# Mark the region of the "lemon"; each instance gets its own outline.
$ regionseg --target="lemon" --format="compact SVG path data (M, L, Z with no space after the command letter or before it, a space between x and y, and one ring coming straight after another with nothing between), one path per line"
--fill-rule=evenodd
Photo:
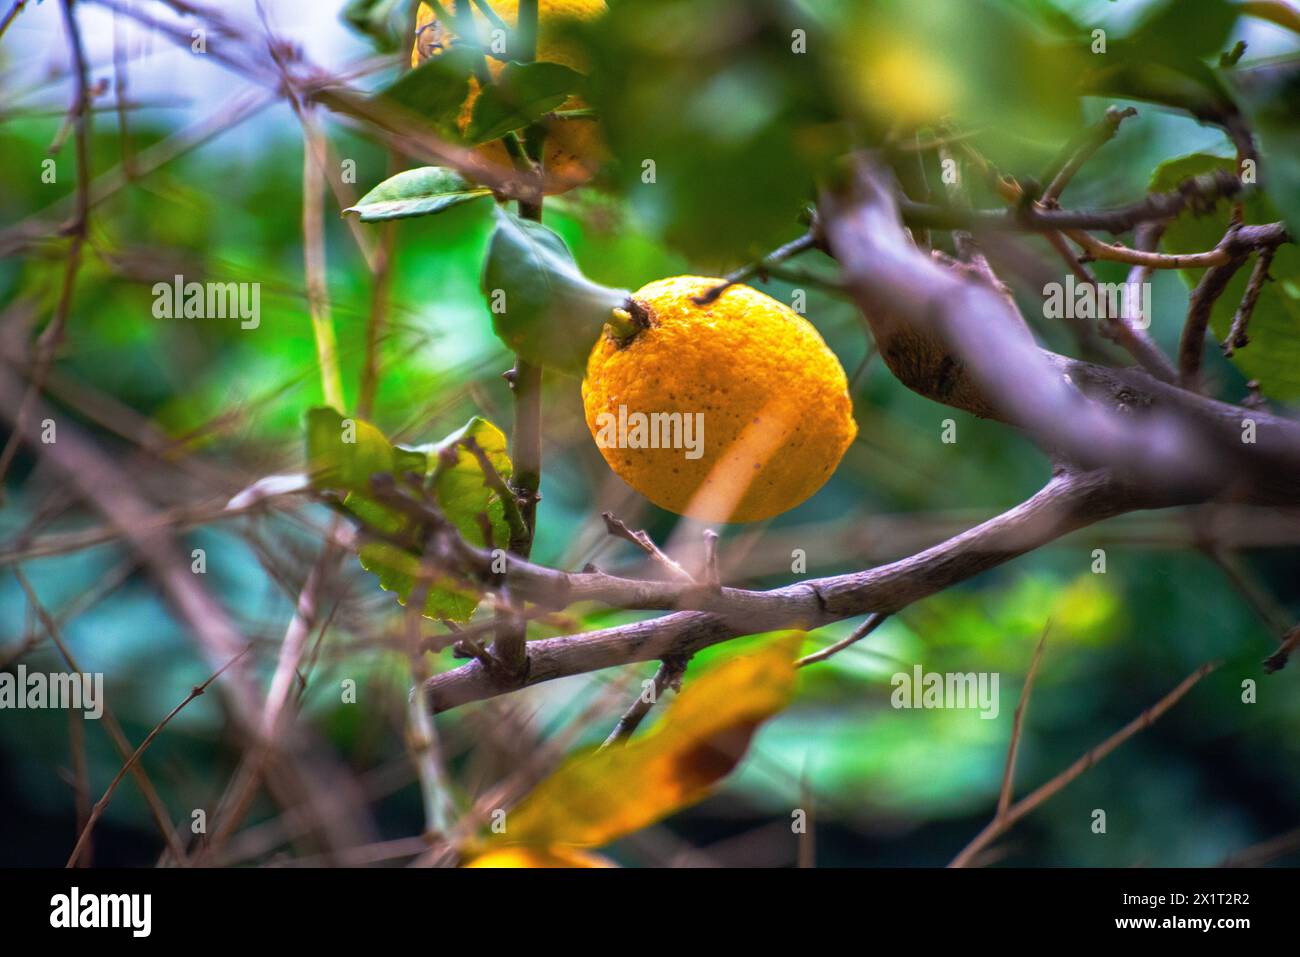
M651 282L631 296L626 311L617 310L590 354L582 390L586 421L607 463L628 484L664 509L706 521L748 522L769 518L796 506L814 494L830 476L857 433L844 369L813 326L789 307L745 285L732 285L706 306L694 301L722 283L719 279L685 276Z
M558 118L549 124L543 158L548 194L561 193L591 179L607 153L596 121L591 117ZM564 40L565 21L589 21L602 15L607 9L604 0L539 0L536 60L559 63L581 72L587 67L578 52ZM416 37L411 56L412 68L447 49L456 36L454 25L439 22L432 6L422 2L417 9ZM478 43L485 49L491 49L495 25L469 0L445 0L443 7L451 15L462 2L472 6ZM476 152L495 165L508 168L513 164L501 141L494 141L477 148ZM499 18L513 29L517 25L518 0L492 0L490 6ZM480 89L478 82L471 78L469 92L456 123L463 134L468 126ZM579 97L570 97L559 109L565 111L583 109L586 105ZM505 66L502 60L488 55L487 62L492 75L497 77Z

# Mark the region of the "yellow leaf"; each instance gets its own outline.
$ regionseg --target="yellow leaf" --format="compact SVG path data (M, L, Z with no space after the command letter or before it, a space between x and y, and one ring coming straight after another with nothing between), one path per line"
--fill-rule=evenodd
M479 855L462 866L469 868L610 868L618 866L602 856L561 845L547 847L508 846Z
M554 849L556 845L600 846L647 826L699 800L739 763L757 726L787 705L794 691L796 674L793 659L804 636L802 632L783 632L752 655L734 658L689 681L650 732L627 743L573 757L534 789L508 817L507 832L498 842Z

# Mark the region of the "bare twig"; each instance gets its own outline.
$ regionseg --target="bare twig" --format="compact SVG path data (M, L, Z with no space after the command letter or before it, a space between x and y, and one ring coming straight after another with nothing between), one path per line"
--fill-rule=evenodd
M0 37L2 37L18 14L22 11L29 0L14 0L4 17L0 22Z
M153 818L165 842L178 861L184 862L186 857L169 818L166 808L148 776L139 765L130 761L132 749L113 711L104 702L102 722L114 746L127 765L143 796ZM71 671L80 674L84 673L62 637L61 631L41 602L21 568L15 567L12 571L50 638Z
M669 656L664 659L653 678L634 700L603 744L601 749L625 742L636 730L667 688L678 690L689 661L689 656Z
M1300 430L1293 421L1273 420L1284 431L1287 464L1265 465L1255 458L1260 446L1241 442L1241 409L1203 399L1135 370L1116 370L1044 352L1000 294L938 265L908 242L898 220L893 191L879 165L864 157L855 176L821 199L824 227L830 244L887 365L904 384L923 395L982 417L998 419L1025 430L1044 450L1084 468L1111 467L1142 488L1167 494L1181 484L1184 501L1201 500L1213 485L1222 491L1259 481L1272 485L1283 473L1300 481Z
M1023 730L1023 722L1034 681L1051 625L1050 620L1045 626L1031 661L1013 718L1012 730L995 817L1004 818L1009 811L1013 797L1015 772L1018 756L1018 749Z
M1167 695L1103 742L1087 752L1066 769L997 816L953 859L949 866L956 868L969 866L984 849L1016 823L1040 806L1106 757L1126 741L1152 725L1178 702L1204 677L1219 667L1220 662L1212 661L1200 666Z
M1207 331L1213 307L1245 259L1238 257L1222 265L1213 266L1207 270L1191 293L1188 311L1179 347L1179 381L1184 388L1200 392L1200 372Z
M428 561L422 561L421 577L412 590L405 617L406 639L413 680L407 706L407 731L408 745L420 784L425 816L425 839L431 842L443 838L449 831L455 812L448 786L448 776L443 762L439 740L427 699L427 684L430 673L425 654L421 649L420 630L421 610L427 601L428 592L436 573Z
M23 427L31 414L36 397L43 388L58 349L63 341L88 226L90 168L90 111L89 72L78 22L73 7L74 0L61 0L63 22L74 70L74 100L70 111L75 131L76 169L75 208L72 220L63 230L70 238L61 293L52 319L37 341L34 368L28 389L20 404L16 424L0 453L0 483L7 472L17 451ZM3 503L3 489L0 485L0 503Z
M338 355L337 341L331 317L326 268L323 214L323 159L324 147L319 133L308 116L304 115L303 130L304 136L302 228L304 244L304 264L307 286L309 312L316 345L323 397L326 404L341 412L346 412Z
M1246 346L1249 341L1247 333L1249 323L1265 282L1269 280L1269 269L1276 252L1276 247L1265 247L1260 250L1249 278L1243 298L1234 316L1230 330L1222 345L1223 355L1231 357L1235 350Z
M1264 663L1266 673L1274 673L1286 666L1291 655L1300 643L1300 626L1295 626L1284 635L1281 645L1276 652L1267 658Z
M693 298L695 303L702 306L710 304L722 295L731 286L742 283L755 276L765 278L769 269L782 263L803 252L818 246L819 242L813 229L807 233L779 247L764 257L734 271L723 278L724 282Z
M1173 191L1152 194L1126 206L1101 210L1074 210L1052 209L1024 203L1011 210L977 210L958 207L928 205L904 199L898 202L904 221L911 225L922 225L938 229L966 229L974 231L1075 230L1095 229L1116 233L1124 232L1143 222L1171 219L1187 208L1202 208L1220 198L1234 196L1242 190L1242 183L1225 170L1188 179Z
M1057 161L1049 175L1042 178L1050 183L1042 194L1041 201L1049 206L1054 204L1069 183L1082 167L1097 151L1114 137L1124 119L1137 115L1137 110L1132 107L1121 109L1111 105L1106 110L1103 118L1074 143L1070 144Z
M184 699L173 708L148 734L119 770L101 797L95 803L65 866L72 867L77 862L85 845L88 841L95 824L108 806L116 789L126 774L131 771L154 740L180 711L198 697L205 693L208 687L215 681L240 657L247 652L247 648L199 685L193 687Z
M1103 330L1133 355L1146 370L1162 381L1172 383L1177 381L1177 372L1148 332L1154 317L1145 313L1138 317L1121 316L1114 318ZM1135 229L1135 244L1139 251L1154 252L1165 229L1165 223L1143 223ZM1149 265L1133 265L1127 278L1127 287L1131 290L1142 290L1150 280L1152 269Z
M1300 827L1229 855L1220 862L1219 867L1260 867L1288 854L1300 849ZM1297 32L1300 32L1300 14L1297 14Z
M1126 510L1133 502L1126 491L1101 473L1056 476L1038 494L1007 512L915 556L862 572L802 582L763 593L724 587L716 593L688 584L620 579L598 573L569 574L514 561L507 576L512 591L536 601L562 606L575 601L596 600L624 607L663 609L694 607L698 610L581 634L530 642L530 667L523 679L494 674L475 661L430 679L433 706L438 712L561 677L677 654L690 654L733 637L783 628L810 628L871 612L892 613L917 600L1045 544L1071 530ZM490 557L460 548L461 560L489 569Z
M869 635L881 625L889 616L883 613L872 613L847 637L815 652L801 658L795 663L796 667L800 668L823 661L860 641Z
M631 542L639 548L670 573L672 577L685 582L695 582L694 576L659 548L646 531L631 529L611 512L605 511L601 515L609 535Z
M513 399L514 417L511 439L512 465L511 491L522 515L522 527L512 531L509 552L526 559L530 556L535 535L542 463L542 400L543 368L517 355L514 367L507 375ZM524 675L529 667L526 637L527 620L519 613L523 610L510 595L514 615L504 616L492 647L493 656L509 674ZM518 8L514 38L517 57L525 63L535 58L538 33L539 11L537 0L523 0ZM525 156L520 157L508 137L504 142L517 167L541 169L544 180L544 141L547 128L542 124L534 124L526 131ZM540 223L543 215L544 190L518 200L520 218ZM457 7L456 14L465 18L461 33L472 34L472 29L467 29L471 15L467 7ZM484 61L479 81L485 85L490 81Z

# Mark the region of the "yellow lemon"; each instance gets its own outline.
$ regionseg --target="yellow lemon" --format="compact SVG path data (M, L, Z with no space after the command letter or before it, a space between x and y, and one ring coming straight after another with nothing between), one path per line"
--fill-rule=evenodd
M628 484L662 508L706 521L748 522L765 519L797 506L818 490L830 476L857 433L844 369L813 326L787 306L745 285L732 285L706 305L696 301L723 283L719 279L685 276L651 282L630 297L626 311L618 309L589 356L582 392L586 421L607 463Z
M607 153L597 123L592 117L558 118L549 124L543 159L548 195L563 192L591 179ZM593 20L607 10L604 0L539 0L536 60L557 63L582 72L586 67L580 55L564 38L566 22ZM411 56L412 68L447 49L456 36L453 24L440 23L432 6L422 2L417 10L416 39ZM472 5L477 41L485 49L492 49L494 24L469 0L445 0L442 7L451 15L460 3ZM513 29L517 25L518 0L491 0L489 5L498 18ZM478 148L477 152L495 165L510 168L512 163L501 141L493 141ZM468 126L480 89L476 80L471 79L469 92L458 118L458 127L463 132ZM584 109L586 105L579 97L570 97L559 109L565 111ZM505 65L502 60L489 56L486 61L493 76L498 76Z

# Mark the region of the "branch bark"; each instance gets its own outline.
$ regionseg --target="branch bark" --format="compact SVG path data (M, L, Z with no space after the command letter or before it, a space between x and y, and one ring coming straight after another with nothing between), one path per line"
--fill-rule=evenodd
M1266 504L1293 504L1300 500L1300 423L1209 400L1160 381L1136 369L1116 369L1083 362L1040 349L1011 306L994 291L944 268L912 246L903 231L894 195L877 166L865 159L842 188L821 198L822 220L832 254L839 260L851 294L868 321L885 362L904 386L946 405L1022 428L1043 450L1083 471L1109 467L1123 481L1151 491L1165 505L1227 498ZM1263 433L1254 444L1241 441L1246 418Z
M517 679L487 670L476 661L433 677L426 686L435 711L439 712L558 678L674 655L691 655L707 647L735 637L783 628L811 628L868 613L893 613L910 604L1046 544L1068 532L1143 504L1101 471L1083 474L1060 472L1027 501L955 537L901 561L860 572L803 582L764 592L727 588L714 592L678 583L636 581L596 573L569 574L513 560L507 576L511 592L546 604L596 600L626 608L657 609L695 607L699 609L597 631L530 642L528 675Z

